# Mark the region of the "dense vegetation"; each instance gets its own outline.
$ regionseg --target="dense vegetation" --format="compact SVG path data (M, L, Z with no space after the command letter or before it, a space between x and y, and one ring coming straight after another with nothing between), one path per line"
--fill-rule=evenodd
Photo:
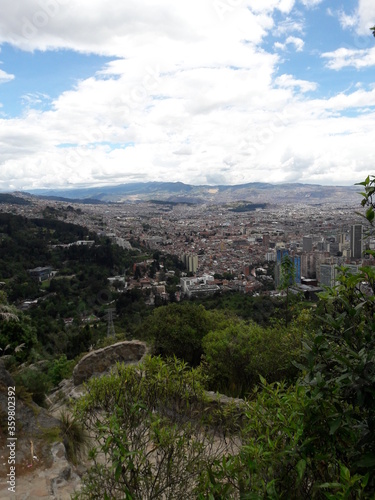
M106 337L106 311L108 304L117 298L118 294L109 284L107 278L130 270L134 262L144 258L139 252L124 250L104 238L100 238L83 227L54 219L28 219L24 217L0 213L0 280L2 284L0 294L0 307L3 314L0 318L0 354L6 357L8 367L15 369L19 363L38 363L33 368L23 370L22 374L15 375L19 383L24 384L31 392L35 401L41 403L49 389L71 373L75 358ZM58 273L55 277L40 282L30 275L29 269L48 266ZM93 240L93 245L73 245L76 241Z

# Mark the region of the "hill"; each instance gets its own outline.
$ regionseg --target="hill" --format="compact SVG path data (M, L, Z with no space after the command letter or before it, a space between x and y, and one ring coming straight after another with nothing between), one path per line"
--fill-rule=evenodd
M238 185L197 186L176 182L145 182L107 186L60 190L34 190L30 192L37 196L65 198L69 200L76 199L89 201L98 200L104 202L132 202L157 200L176 203L215 204L243 201L252 203L293 204L304 203L309 204L332 203L358 204L358 189L354 186L327 186L304 184L277 184L256 182Z

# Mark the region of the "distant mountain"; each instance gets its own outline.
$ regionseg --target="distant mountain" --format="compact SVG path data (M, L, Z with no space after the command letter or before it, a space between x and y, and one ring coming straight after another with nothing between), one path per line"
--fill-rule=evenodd
M77 198L71 198L59 196L46 196L38 195L37 198L42 199L44 199L54 201L59 201L72 203L85 204L104 204L107 202L100 200L99 200L92 198L83 198L85 199Z
M0 204L4 204L25 205L30 205L30 201L23 199L25 198L20 197L7 193L0 193Z
M354 186L325 186L305 184L276 184L257 182L231 186L227 185L210 186L206 185L198 186L188 185L181 182L146 182L87 188L56 190L32 190L32 194L49 198L54 197L72 202L77 200L88 203L107 202L113 202L162 201L176 203L215 204L239 201L262 204L293 204L300 203L317 204L321 203L354 204L359 202L358 188Z

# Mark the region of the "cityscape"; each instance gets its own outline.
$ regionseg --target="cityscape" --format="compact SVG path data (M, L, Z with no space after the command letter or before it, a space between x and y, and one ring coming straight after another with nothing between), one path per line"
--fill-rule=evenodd
M282 205L236 212L231 204L204 206L183 203L179 204L160 201L140 201L133 203L90 204L88 199L84 205L73 203L67 199L63 202L24 194L20 198L29 201L30 206L1 204L1 210L32 217L45 214L51 214L58 219L85 226L99 235L104 236L123 248L132 249L132 242L140 245L152 253L156 251L176 256L185 270L181 275L179 286L172 300L209 295L217 292L234 291L250 294L280 294L280 271L282 258L288 254L293 260L295 267L294 289L312 297L325 287L335 286L339 266L346 266L355 274L362 265L373 265L373 259L363 251L375 249L375 237L366 236L362 217L352 204ZM149 294L148 304L153 305L156 294L166 301L170 300L163 280L158 281L161 272L150 274L151 260L136 265L143 271L135 279L133 275L116 276L123 284L123 290L138 288ZM89 241L80 244L93 244Z
M375 176L373 171L375 116L375 0L126 0L0 0L0 499L9 500L375 500Z

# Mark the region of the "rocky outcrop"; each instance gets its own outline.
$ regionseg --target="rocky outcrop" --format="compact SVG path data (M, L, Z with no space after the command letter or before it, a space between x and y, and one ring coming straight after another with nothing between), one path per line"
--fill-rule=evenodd
M124 341L112 345L89 353L82 358L75 367L73 373L74 386L80 385L91 377L100 375L108 371L112 366L118 362L131 363L139 362L148 351L148 347L144 342L136 341Z
M66 500L70 499L73 492L80 487L81 480L79 475L67 460L62 439L61 423L59 419L55 418L45 409L32 402L15 382L4 366L3 360L0 361L0 498L5 500L10 499L27 499L40 498ZM14 450L8 446L10 442L7 425L8 419L8 388L16 387L15 411L15 433ZM15 492L10 490L7 478L13 464L15 468Z

